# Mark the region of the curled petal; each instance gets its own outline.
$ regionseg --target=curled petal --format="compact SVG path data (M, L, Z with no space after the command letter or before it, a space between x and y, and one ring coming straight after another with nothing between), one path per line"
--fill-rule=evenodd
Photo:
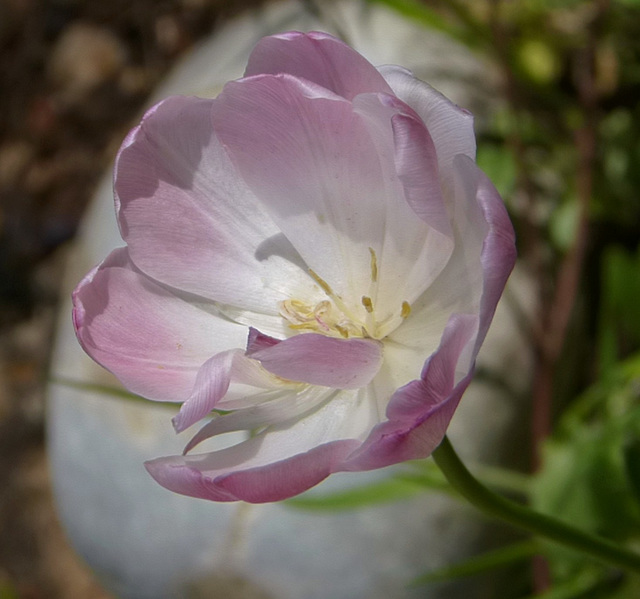
M475 160L476 145L472 114L456 105L432 87L414 77L412 73L406 69L393 65L385 65L378 68L397 96L415 110L426 126L433 140L438 159L440 177L448 193L453 187L453 160L456 155L463 154Z
M381 343L371 339L340 339L312 333L297 335L268 346L263 342L255 342L247 348L247 356L259 361L265 369L276 375L285 379L340 389L355 389L367 385L377 373L382 362L383 352Z
M339 392L303 418L287 420L233 446L209 453L161 458L145 463L146 468L159 483L170 490L192 496L219 501L242 500L255 503L278 501L302 492L315 485L339 468L340 463L362 443L354 437L353 422L358 406L352 392Z
M234 431L252 431L288 420L300 418L307 412L316 408L319 403L326 400L333 394L332 390L322 389L315 387L308 387L302 390L298 389L281 389L264 392L261 396L262 401L245 409L236 411L215 417L197 432L184 449L184 454L188 453L198 444L211 437Z
M146 469L159 484L172 491L193 497L223 502L240 500L252 503L262 503L280 501L301 493L318 484L333 472L336 465L358 445L358 441L344 440L315 447L309 451L259 467L244 469L260 449L263 438L254 438L217 454L211 472L206 460L195 456L159 458L145 463Z
M395 158L396 170L404 189L406 198L412 208L417 215L444 235L451 237L451 226L446 212L443 208L444 203L438 177L438 164L435 147L428 131L422 122L410 115L398 114L392 118L393 133L396 153Z
M232 350L217 354L208 360L200 369L196 378L194 390L187 400L183 403L179 412L172 420L176 432L181 432L202 418L211 411L228 390L231 378L231 372L234 358L242 358L242 352L238 350Z
M256 362L247 358L242 350L236 349L216 354L204 363L198 372L193 389L191 394L183 404L179 412L173 419L173 425L177 432L181 432L205 416L214 409L227 392L232 381L238 382L268 389L274 387L274 381L272 376L257 366Z
M484 276L483 291L480 306L480 327L478 337L476 341L476 353L483 342L508 278L516 263L517 253L515 242L515 233L504 204L497 190L488 178L477 166L473 161L464 156L458 156L454 163L461 173L466 173L468 177L475 177L478 202L489 227L489 231L483 244L481 258Z

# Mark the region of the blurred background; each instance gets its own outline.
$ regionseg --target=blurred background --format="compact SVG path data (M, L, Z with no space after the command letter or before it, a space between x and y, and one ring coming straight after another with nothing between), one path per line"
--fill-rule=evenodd
M261 3L254 0L85 0L0 0L0 513L0 596L30 599L107 597L68 546L54 513L44 441L45 386L63 269L71 241L97 184L150 92L175 61L205 35L237 13Z
M521 491L535 507L637 549L640 542L640 1L634 0L371 0L406 18L457 41L488 62L501 90L489 117L480 122L478 162L502 193L516 226L521 262L532 281L537 308L534 317L522 313L519 326L530 341L535 360L529 400L531 425L519 463L529 474ZM99 180L152 90L174 63L206 35L243 10L262 11L259 0L0 0L0 598L108 598L67 544L53 508L45 447L45 387L64 264L81 218ZM516 598L540 591L554 597L639 597L638 581L546 548L527 551L516 545L496 561L498 566L544 554L544 562L534 560ZM330 2L307 2L305 9L331 14Z

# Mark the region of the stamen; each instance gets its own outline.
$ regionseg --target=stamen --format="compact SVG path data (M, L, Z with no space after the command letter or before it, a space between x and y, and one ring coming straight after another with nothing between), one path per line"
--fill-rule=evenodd
M345 304L341 297L334 292L327 282L322 279L316 272L309 268L308 271L310 275L314 280L322 289L328 297L332 300L334 305L350 320L354 320L354 317Z
M308 271L310 275L328 296L333 297L334 295L333 291L329 285L311 269L309 267Z
M377 283L378 273L377 258L374 248L369 247L370 256L371 280L373 283Z
M349 337L349 333L347 329L338 324L335 324L334 326L336 330L340 333L342 337L347 338Z
M403 301L401 309L401 317L404 319L408 318L411 312L411 308L410 304L406 301Z
M370 314L374 311L373 306L373 304L371 298L367 296L362 296L362 297L361 301L367 312Z

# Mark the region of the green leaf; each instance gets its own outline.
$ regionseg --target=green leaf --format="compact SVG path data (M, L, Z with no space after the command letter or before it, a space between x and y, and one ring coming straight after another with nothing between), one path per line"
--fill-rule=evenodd
M628 346L636 348L640 345L640 303L637 298L640 294L640 247L634 255L617 246L610 246L604 253L602 260L601 306L599 314L600 369L604 373L612 369L621 353L621 347Z
M340 492L322 495L312 492L284 501L288 506L299 509L315 511L346 511L406 499L424 491L424 485L411 479L393 476L387 479Z
M592 596L590 592L596 588L601 582L601 576L598 569L594 568L590 568L582 571L577 575L559 584L544 592L525 598L528 599L584 599L587 595L591 598Z
M141 402L149 405L149 400L128 391L120 387L92 383L60 377L53 377L50 381L51 383L82 391L104 395L114 398L123 399L128 401ZM176 411L180 407L173 403L167 402L154 402L154 405L158 405Z
M505 493L519 495L526 499L531 491L531 476L512 470L493 466L470 464L470 466L484 484L495 490ZM402 476L411 476L429 488L445 491L452 491L444 476L433 460L416 460L407 464L413 470L412 474Z
M506 546L496 550L484 553L453 565L444 567L425 574L412 581L411 586L421 586L426 584L451 580L456 578L479 575L491 570L507 566L513 563L527 559L534 555L539 549L533 541L525 541Z

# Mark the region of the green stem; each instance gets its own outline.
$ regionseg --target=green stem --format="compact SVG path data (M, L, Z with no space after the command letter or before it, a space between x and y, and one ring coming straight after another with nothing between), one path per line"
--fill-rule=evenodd
M502 520L514 526L591 556L616 567L635 572L640 574L640 555L631 552L605 539L576 529L560 520L535 512L523 505L514 502L492 492L479 482L467 469L460 459L446 436L443 441L432 454L435 461L451 485L456 490L473 505L486 514Z

